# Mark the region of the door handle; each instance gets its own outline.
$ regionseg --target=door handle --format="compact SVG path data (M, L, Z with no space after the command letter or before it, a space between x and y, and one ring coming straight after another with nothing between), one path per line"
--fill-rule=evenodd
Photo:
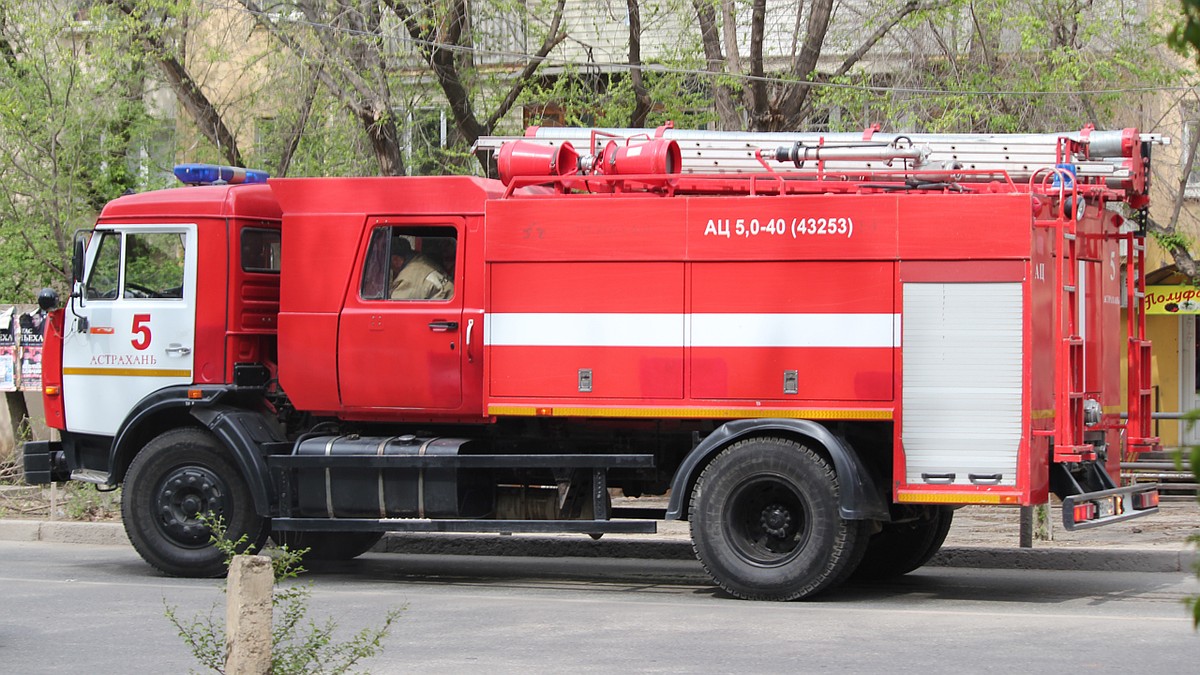
M185 356L191 353L191 348L189 347L183 346L177 343L172 343L164 350L167 355Z
M473 331L474 319L469 319L467 323L466 334L466 347L468 362L473 364L473 355L471 349L471 335Z
M438 320L436 321L431 321L428 325L433 332L442 332L457 331L459 324L455 321L442 321Z

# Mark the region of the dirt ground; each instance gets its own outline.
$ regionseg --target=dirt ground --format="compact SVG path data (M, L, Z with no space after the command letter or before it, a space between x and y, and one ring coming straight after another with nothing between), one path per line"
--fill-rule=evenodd
M1158 513L1100 527L1073 531L1063 528L1060 509L1056 506L1051 507L1049 540L1035 537L1032 547L1181 548L1190 536L1200 535L1200 505L1195 501L1180 500L1161 503ZM1020 539L1020 508L1010 507L968 506L956 511L955 518L945 545L950 546L1018 546Z
M94 486L80 483L50 486L30 486L6 482L0 485L0 518L48 520L66 520L90 522L117 520L120 512L119 492L99 492ZM0 477L4 471L0 469Z

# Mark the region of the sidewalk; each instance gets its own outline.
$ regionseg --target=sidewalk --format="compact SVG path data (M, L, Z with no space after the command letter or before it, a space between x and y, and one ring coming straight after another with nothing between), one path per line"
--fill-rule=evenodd
M1190 572L1198 557L1195 547L1186 543L1188 535L1200 535L1200 506L1194 501L1163 503L1158 514L1098 528L1069 532L1062 528L1059 509L1053 508L1051 540L1034 540L1032 549L1019 548L1019 508L967 506L958 510L945 545L930 565L954 567L1162 572ZM374 550L392 553L415 554L682 559L694 559L686 522L660 522L658 535L606 535L599 541L580 534L546 535L445 534L388 534ZM101 523L0 519L0 541L37 541L63 543L129 545L121 523ZM646 500L614 500L628 505L651 506Z

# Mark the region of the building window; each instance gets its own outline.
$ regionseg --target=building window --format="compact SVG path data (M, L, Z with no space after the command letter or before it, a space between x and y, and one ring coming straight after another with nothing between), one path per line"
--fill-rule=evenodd
M406 170L411 175L435 175L441 173L441 160L448 143L448 122L445 108L413 108L407 114L403 137Z
M1181 108L1183 116L1181 145L1180 150L1180 161L1181 171L1186 172L1187 176L1184 191L1184 197L1191 199L1200 199L1200 147L1198 147L1194 157L1188 158L1189 150L1200 132L1200 103L1191 102L1183 104Z

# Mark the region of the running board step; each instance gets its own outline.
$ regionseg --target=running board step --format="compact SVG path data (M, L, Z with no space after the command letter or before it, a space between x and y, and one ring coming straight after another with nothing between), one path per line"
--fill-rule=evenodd
M1093 528L1148 515L1158 512L1159 495L1157 483L1127 486L1068 496L1062 500L1062 515L1064 527L1069 531Z
M299 518L273 518L270 523L273 529L287 531L368 531L486 533L518 533L653 534L657 532L657 523L650 521L546 520L487 520L400 518L374 519L341 518L331 519Z

